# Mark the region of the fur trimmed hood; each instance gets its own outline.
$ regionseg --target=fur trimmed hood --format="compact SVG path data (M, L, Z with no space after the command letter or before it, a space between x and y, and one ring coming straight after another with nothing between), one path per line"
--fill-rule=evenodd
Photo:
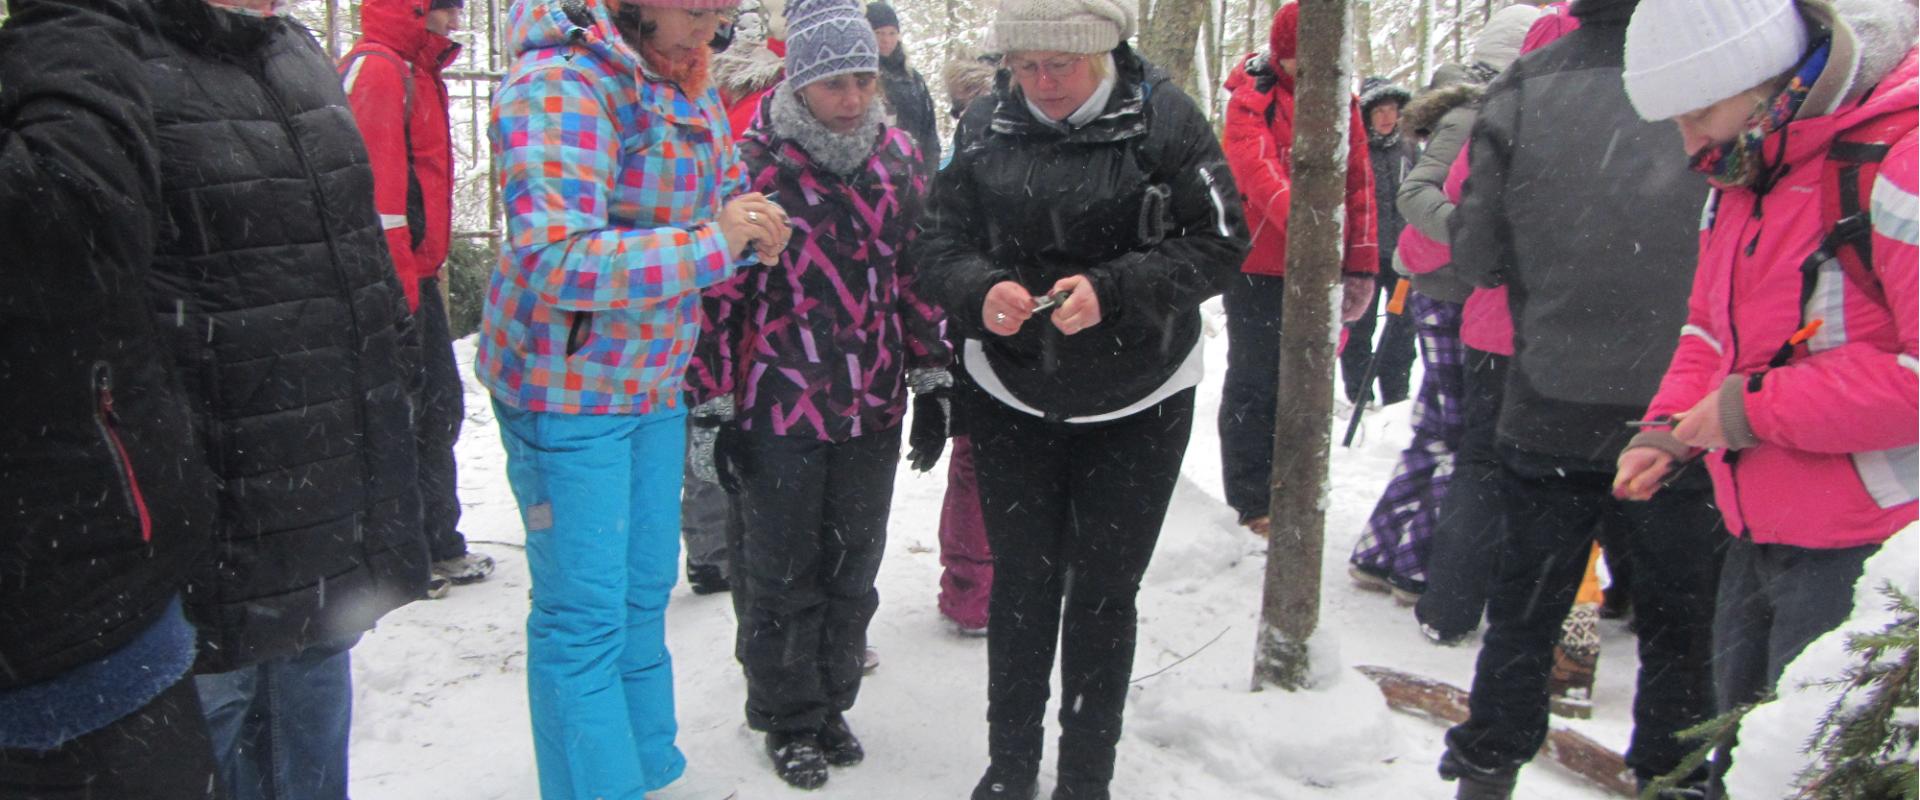
M997 69L994 65L976 57L951 60L942 69L942 82L950 102L963 104L993 91Z
M766 90L779 82L784 74L784 56L774 50L767 40L758 40L750 42L743 42L716 55L712 63L712 74L715 86L728 98L740 98Z
M1464 83L1451 85L1423 92L1403 109L1401 121L1403 130L1418 134L1428 133L1447 114L1455 109L1478 103L1485 94L1487 86L1476 83Z

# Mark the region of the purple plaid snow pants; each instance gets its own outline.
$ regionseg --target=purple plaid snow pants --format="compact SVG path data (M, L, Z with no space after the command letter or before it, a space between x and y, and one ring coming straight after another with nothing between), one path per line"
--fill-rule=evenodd
M1354 565L1388 578L1394 584L1417 592L1425 588L1427 552L1452 470L1454 455L1465 423L1461 405L1464 392L1465 351L1460 338L1461 306L1412 293L1407 300L1421 348L1425 375L1412 414L1413 439L1402 454L1394 474L1375 507L1351 558Z

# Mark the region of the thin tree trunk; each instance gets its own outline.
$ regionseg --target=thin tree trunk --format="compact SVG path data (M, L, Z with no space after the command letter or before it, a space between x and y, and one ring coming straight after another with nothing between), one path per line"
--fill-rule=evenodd
M1418 82L1423 84L1430 72L1430 55L1432 51L1432 5L1435 0L1417 0L1420 4L1416 24L1416 55Z
M1142 53L1151 61L1166 71L1172 83L1190 95L1197 97L1193 53L1207 18L1206 6L1209 0L1154 0L1150 17L1143 16L1139 42Z
M1270 514L1272 520L1253 688L1271 685L1292 691L1312 687L1309 643L1318 623L1333 401L1333 379L1345 215L1340 213L1346 197L1346 158L1350 120L1347 0L1301 0L1301 9L1286 273L1279 374Z
M1355 45L1359 72L1363 77L1377 74L1376 64L1372 42L1372 0L1358 0L1354 4Z

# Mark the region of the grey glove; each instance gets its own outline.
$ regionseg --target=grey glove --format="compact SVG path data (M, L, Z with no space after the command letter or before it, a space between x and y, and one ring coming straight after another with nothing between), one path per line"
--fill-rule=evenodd
M716 456L716 444L722 426L732 422L736 414L733 396L723 396L714 398L694 408L691 413L691 428L689 432L688 455L690 469L697 480L708 483L719 483Z

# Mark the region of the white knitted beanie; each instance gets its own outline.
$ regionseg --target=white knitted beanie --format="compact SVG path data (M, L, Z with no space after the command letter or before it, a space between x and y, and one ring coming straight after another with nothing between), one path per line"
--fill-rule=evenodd
M1642 0L1633 14L1626 35L1623 80L1630 100L1642 119L1663 120L1710 106L1785 73L1799 61L1809 46L1809 34L1794 0Z
M1136 0L1004 0L992 27L994 45L1000 52L1045 51L1091 54L1111 51L1135 33Z

